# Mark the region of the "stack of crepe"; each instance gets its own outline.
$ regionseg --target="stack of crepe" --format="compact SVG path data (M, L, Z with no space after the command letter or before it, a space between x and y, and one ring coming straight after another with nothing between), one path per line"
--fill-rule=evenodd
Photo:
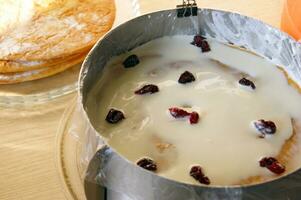
M30 0L26 1L22 0L0 0L0 84L8 84L34 80L50 76L63 71L82 62L87 53L100 37L104 35L112 26L115 16L115 8L113 0Z

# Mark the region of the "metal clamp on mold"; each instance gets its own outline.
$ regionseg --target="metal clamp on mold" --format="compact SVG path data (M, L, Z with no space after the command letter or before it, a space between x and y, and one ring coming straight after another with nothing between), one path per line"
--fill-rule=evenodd
M195 0L183 0L182 4L181 5L177 5L177 17L181 18L184 17L197 16L197 14L198 8ZM193 1L193 3L190 2Z

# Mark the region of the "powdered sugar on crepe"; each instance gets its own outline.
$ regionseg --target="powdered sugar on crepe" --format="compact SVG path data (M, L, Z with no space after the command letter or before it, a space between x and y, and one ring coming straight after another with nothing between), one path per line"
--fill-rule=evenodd
M20 60L27 61L51 59L70 55L88 50L98 39L102 35L111 28L115 15L115 8L112 0L90 0L84 1L74 0L70 0L60 4L61 0L53 0L50 8L37 6L33 7L33 14L30 19L25 22L17 21L10 31L0 34L0 59L5 60ZM2 8L0 4L0 10Z

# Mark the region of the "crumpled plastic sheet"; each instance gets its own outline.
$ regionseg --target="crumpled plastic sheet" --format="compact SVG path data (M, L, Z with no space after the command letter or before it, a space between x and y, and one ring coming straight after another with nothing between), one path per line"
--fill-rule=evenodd
M185 184L166 179L138 167L126 160L106 144L99 133L93 128L96 122L90 117L94 105L87 105L87 97L95 84L101 79L104 66L110 58L132 49L153 39L168 35L193 35L200 34L224 43L231 43L252 51L278 65L284 67L288 74L296 83L301 84L301 45L286 34L260 21L234 13L208 9L199 9L197 17L176 18L176 10L161 11L138 17L125 23L113 30L97 43L84 62L80 77L80 92L78 111L87 128L82 131L72 133L83 144L81 165L86 169L85 180L104 186L109 189L126 195L129 199L146 200L195 200L199 199L206 200L213 200L228 199L235 200L254 199L258 200L273 199L301 199L301 169L283 178L263 184L245 187L211 187ZM73 125L76 126L76 120Z

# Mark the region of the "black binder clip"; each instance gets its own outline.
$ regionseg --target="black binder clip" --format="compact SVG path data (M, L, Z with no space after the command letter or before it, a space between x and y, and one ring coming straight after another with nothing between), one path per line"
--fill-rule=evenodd
M186 0L183 0L183 1L182 5L177 5L177 17L182 18L182 17L197 16L197 14L198 8L195 0L187 0L187 3ZM193 1L193 3L190 2Z

